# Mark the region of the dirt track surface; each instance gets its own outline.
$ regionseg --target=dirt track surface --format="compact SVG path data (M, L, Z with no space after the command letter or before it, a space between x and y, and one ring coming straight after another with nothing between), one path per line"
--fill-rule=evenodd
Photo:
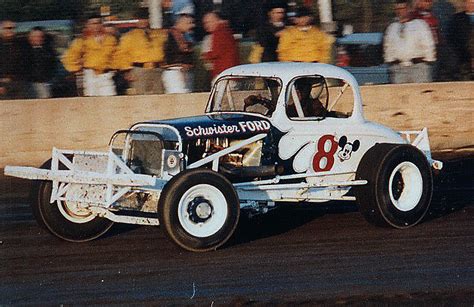
M27 199L16 197L0 200L0 304L71 304L136 303L220 305L224 304L245 305L272 305L276 303L287 305L342 304L377 305L381 303L414 305L451 305L474 306L474 159L447 163L442 176L437 178L433 205L425 222L407 230L377 228L365 222L354 204L346 202L334 202L321 206L287 206L255 219L242 221L232 241L220 250L208 253L192 253L183 251L171 243L157 227L116 226L108 235L92 242L76 244L59 240L38 226L31 215Z

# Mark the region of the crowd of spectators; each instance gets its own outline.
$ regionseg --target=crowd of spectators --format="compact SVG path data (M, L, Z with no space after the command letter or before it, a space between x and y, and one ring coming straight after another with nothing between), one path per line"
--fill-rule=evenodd
M53 77L56 59L56 55L51 42L42 28L38 27L33 28L28 34L26 40L22 41L17 40L15 36L15 23L11 21L7 20L1 23L0 48L0 99L7 99L30 98L49 98L51 94L49 82Z
M147 9L137 11L135 28L121 35L112 23L104 23L102 16L91 16L84 25L81 34L73 40L62 56L56 54L50 36L40 27L33 28L23 40L15 36L15 22L8 20L1 21L0 48L0 99L41 98L53 97L51 84L59 61L68 73L77 95L92 96L106 96L132 94L188 93L194 90L196 60L200 61L208 72L210 80L227 68L246 62L290 61L332 63L335 37L326 33L316 26L311 10L304 5L288 15L288 1L280 0L265 1L265 16L255 32L255 41L248 59L239 58L239 45L231 23L218 12L213 10L212 1L201 1L203 5L191 6L187 0L162 0L163 27L159 29L150 29ZM432 12L433 0L415 0L413 8L408 0L396 0L394 6L396 18L387 28L384 35L384 61L389 65L391 83L430 82L441 68L437 56L440 49L446 47L452 50L450 72L453 80L473 80L474 18L474 0L465 0L465 10L452 16L446 35L441 35L438 20ZM196 48L199 48L199 58L194 57Z

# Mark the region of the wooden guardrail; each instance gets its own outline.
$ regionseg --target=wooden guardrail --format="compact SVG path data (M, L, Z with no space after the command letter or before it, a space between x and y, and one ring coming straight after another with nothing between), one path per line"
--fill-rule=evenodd
M70 149L105 150L110 137L115 130L127 128L132 124L139 121L197 115L203 113L207 102L208 92L180 95L122 96L117 97L71 98L57 99L0 101L0 178L5 165L24 165L37 166L50 157L52 147ZM384 124L396 130L417 130L427 126L433 152L454 151L474 151L474 82L458 82L454 83L441 83L367 86L361 88L366 119Z

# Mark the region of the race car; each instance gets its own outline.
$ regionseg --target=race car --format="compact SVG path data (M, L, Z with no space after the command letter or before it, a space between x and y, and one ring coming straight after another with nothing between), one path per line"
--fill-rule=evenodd
M95 152L53 149L52 158L40 168L13 166L4 167L6 175L37 180L34 190L33 212L38 222L59 238L75 242L92 240L104 234L114 222L147 225L161 225L170 239L185 250L200 252L213 250L223 245L233 234L241 215L265 213L283 202L302 202L317 203L335 200L356 200L363 216L372 224L404 229L421 222L429 207L433 188L432 169L442 169L442 162L431 159L427 130L398 132L364 119L360 89L354 77L345 70L332 65L315 63L263 63L237 66L226 70L215 79L205 114L200 116L135 123L129 129L117 131L111 138L108 152Z

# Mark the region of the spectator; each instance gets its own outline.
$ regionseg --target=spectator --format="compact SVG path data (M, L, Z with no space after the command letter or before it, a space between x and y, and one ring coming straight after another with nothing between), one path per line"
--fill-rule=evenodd
M66 70L77 75L82 72L84 96L109 96L116 95L116 90L113 80L112 63L112 59L116 46L117 41L114 36L105 33L100 16L94 16L88 19L83 35L73 41L62 57L62 62Z
M118 40L120 37L120 33L114 24L114 20L115 22L117 20L116 16L108 16L103 19L103 28L105 33L113 36Z
M17 99L26 98L28 90L25 81L25 74L24 76L25 69L24 62L25 64L24 43L20 42L15 33L15 23L10 20L5 20L1 22L0 45L0 99Z
M161 0L163 23L163 28L167 29L173 27L178 17L183 14L191 15L195 15L195 3L191 0Z
M398 19L389 25L386 31L384 39L384 55L385 61L390 65L391 83L404 83L431 82L431 65L436 59L434 40L429 27L427 23L420 19L411 19L408 3L408 0L396 0L395 9Z
M415 5L415 9L413 13L413 19L422 19L427 23L430 28L433 38L435 44L437 45L440 41L439 22L438 18L434 16L432 12L433 0L416 0Z
M209 12L213 11L214 5L213 1L211 0L194 0L195 14L194 12L195 22L196 25L193 31L193 37L195 41L201 41L205 35L206 33L203 27L202 20L204 15Z
M164 29L168 29L172 27L174 22L173 4L173 0L162 0L161 2L162 22L162 26Z
M130 94L160 94L164 93L162 81L162 70L160 67L164 59L164 44L167 38L166 31L159 29L149 29L148 10L144 9L138 12L136 17L138 18L137 28L128 32L122 36L116 54L116 67L125 73L126 79L130 82L131 86L128 92Z
M263 12L263 1L247 0L219 0L214 3L220 2L221 6L220 12L222 17L228 20L229 26L233 32L243 36L241 37L248 37L251 31L257 29L262 22Z
M174 26L168 31L168 38L165 44L165 68L163 72L163 82L166 93L188 93L192 91L190 71L193 65L193 53L192 44L185 39L185 34L190 32L194 27L194 20L191 15L183 14L177 18Z
M114 73L113 78L114 83L117 95L126 95L129 87L129 82L125 78L125 72L117 69ZM103 19L104 32L115 37L119 41L121 34L113 22L117 21L117 16L108 16ZM113 65L116 69L115 57L115 53L113 59Z
M435 44L436 50L437 59L432 67L432 80L439 80L441 77L441 69L440 65L442 50L443 46L441 46L442 42L440 30L440 23L438 18L434 15L432 10L433 6L433 0L416 0L415 5L415 9L413 13L413 19L420 19L426 22L430 28L433 38Z
M288 27L281 33L277 51L279 60L282 61L307 62L314 62L329 63L331 58L331 50L334 39L330 36L320 30L312 24L313 19L310 10L305 7L302 7L297 10L297 14L295 19L296 25Z
M35 27L28 33L28 44L26 48L26 55L25 59L29 70L27 74L28 81L30 82L34 94L34 98L38 98L43 99L51 97L51 81L54 76L56 65L56 55L52 46L51 43L46 41L46 34L42 27Z
M448 29L448 41L453 51L456 58L455 73L455 78L459 80L472 80L474 76L473 75L474 65L472 56L474 51L474 0L465 0L465 10L454 15L451 20Z
M208 44L204 42L203 52L202 56L212 70L211 75L213 79L220 73L226 69L235 66L239 64L239 58L237 44L234 38L227 22L220 17L216 12L210 12L203 16L203 24L206 31L210 34L209 38L210 40Z
M277 49L280 35L282 31L285 27L285 15L286 3L282 2L277 2L272 4L269 8L267 15L268 15L268 20L264 24L259 30L257 34L258 42L263 48L263 52L261 60L263 62L269 62L278 61Z

